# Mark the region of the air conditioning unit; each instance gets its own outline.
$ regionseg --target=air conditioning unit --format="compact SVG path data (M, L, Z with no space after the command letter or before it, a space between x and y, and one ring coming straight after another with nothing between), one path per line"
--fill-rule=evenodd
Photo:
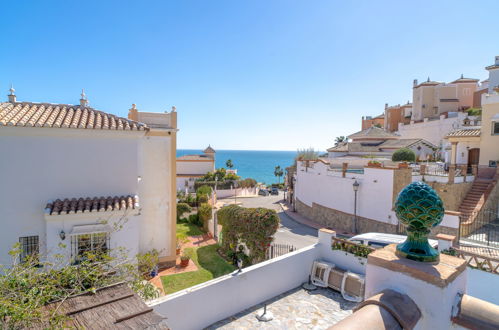
M334 268L334 264L326 263L328 262L318 261L314 261L314 263L312 269L311 280L313 284L319 287L327 287L328 283L329 275L331 268Z

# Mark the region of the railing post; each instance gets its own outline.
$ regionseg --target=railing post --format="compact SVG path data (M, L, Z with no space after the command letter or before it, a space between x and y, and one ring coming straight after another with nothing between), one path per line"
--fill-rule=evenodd
M420 167L420 173L423 177L426 173L426 166L425 164L421 164Z
M479 165L475 164L470 165L472 166L472 176L473 174L475 181L478 175L478 166Z
M449 170L448 181L449 184L453 184L455 180L455 174L456 166L457 165L453 164L449 166Z
M342 177L345 178L346 176L347 169L348 167L348 163L342 163Z
M468 166L466 164L462 164L464 165L461 165L461 172L463 176L463 182L466 182L467 172Z

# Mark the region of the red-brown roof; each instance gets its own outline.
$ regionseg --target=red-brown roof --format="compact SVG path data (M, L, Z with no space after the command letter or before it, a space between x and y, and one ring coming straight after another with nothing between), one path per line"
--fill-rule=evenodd
M111 130L134 131L141 131L149 128L143 123L141 123L97 110L90 107L73 105L60 104L22 102L2 102L0 105L0 126L35 127L65 128L84 129L98 129Z
M138 197L129 195L127 196L104 197L82 198L72 198L58 199L53 202L48 202L45 208L45 212L51 215L72 214L76 213L99 212L112 211L130 209L134 209L138 207Z

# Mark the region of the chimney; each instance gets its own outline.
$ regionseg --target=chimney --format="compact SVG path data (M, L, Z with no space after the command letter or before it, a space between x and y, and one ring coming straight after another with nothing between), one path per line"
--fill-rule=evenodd
M8 99L10 103L15 103L16 101L15 89L14 89L12 84L11 83L11 88L9 89L10 93L8 95Z
M132 104L132 108L130 110L129 108L128 119L136 121L138 121L138 110L136 108L136 104Z
M495 56L495 65L499 65L499 56Z
M389 108L388 107L388 103L385 103L385 109Z
M87 107L88 105L88 100L85 94L84 89L82 89L81 97L80 102L80 106L83 107Z
M413 81L413 87L414 87L418 85L418 81L419 80L415 79Z

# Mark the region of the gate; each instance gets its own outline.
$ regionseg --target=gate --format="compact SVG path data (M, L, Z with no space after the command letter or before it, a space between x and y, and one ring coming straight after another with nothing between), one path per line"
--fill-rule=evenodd
M499 216L497 212L486 210L487 211L474 212L468 215L461 215L459 232L460 236L460 243L464 243L468 242L473 243L478 243L481 245L485 245L493 247L499 247Z
M292 252L296 250L296 249L293 245L272 243L267 251L266 256L266 260L267 260L281 256L290 252Z

